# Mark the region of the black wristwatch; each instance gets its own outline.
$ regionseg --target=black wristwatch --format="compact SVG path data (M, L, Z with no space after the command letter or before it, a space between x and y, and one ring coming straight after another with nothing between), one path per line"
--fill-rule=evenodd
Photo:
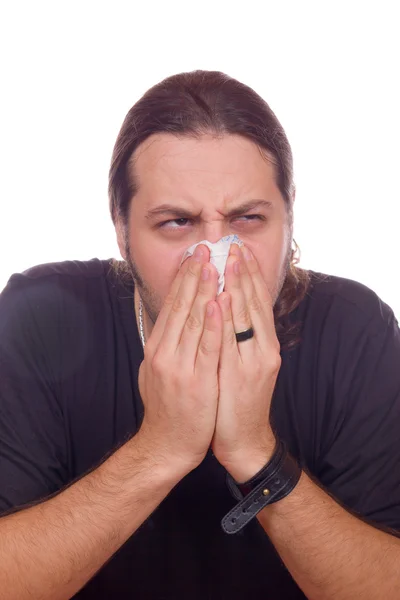
M239 484L227 473L227 484L233 497L240 502L222 519L221 524L223 531L228 534L233 534L238 532L249 522L266 506L284 498L292 491L299 481L302 471L299 465L290 455L284 442L279 440L272 457L265 467L245 483Z

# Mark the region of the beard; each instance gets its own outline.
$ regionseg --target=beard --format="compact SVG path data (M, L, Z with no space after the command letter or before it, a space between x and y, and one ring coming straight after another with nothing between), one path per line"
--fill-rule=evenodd
M140 272L132 256L130 245L126 243L126 260L128 267L136 288L137 288L145 310L152 324L154 325L162 308L163 300L157 292L148 284L143 276ZM287 275L290 267L292 256L291 243L289 243L283 266L274 290L270 290L274 307L278 300L286 281Z
M157 292L147 283L142 275L139 271L131 253L129 245L126 246L126 260L128 267L136 288L137 288L145 310L152 324L154 325L162 308L163 301Z

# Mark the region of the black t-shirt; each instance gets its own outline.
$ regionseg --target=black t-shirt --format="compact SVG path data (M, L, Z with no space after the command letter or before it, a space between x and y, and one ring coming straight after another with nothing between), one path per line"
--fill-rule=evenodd
M137 384L138 368L144 356L135 320L132 285L122 284L108 261L95 259L42 265L12 276L0 297L0 513L45 498L98 465L105 456L139 430L144 411ZM304 468L349 509L378 524L400 530L400 330L392 311L372 290L352 280L311 272L311 289L291 316L302 323L300 344L292 350L282 351L282 363L272 403L272 419L275 429ZM239 598L272 598L299 599L305 597L291 577L256 518L238 534L226 535L220 525L221 519L236 503L226 486L226 472L210 451L200 466L183 479L135 533L76 597L83 600L109 598L212 600Z

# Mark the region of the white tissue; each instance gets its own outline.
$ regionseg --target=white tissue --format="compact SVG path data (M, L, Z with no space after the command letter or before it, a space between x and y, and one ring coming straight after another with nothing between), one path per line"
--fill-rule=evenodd
M210 250L210 262L216 267L219 276L218 281L218 290L217 295L219 295L223 290L225 282L225 276L224 278L226 264L229 254L230 247L232 243L243 246L243 243L235 233L224 237L215 243L211 243L206 240L204 240L193 245L186 250L183 256L180 264L182 264L187 257L192 255L199 244L205 244Z

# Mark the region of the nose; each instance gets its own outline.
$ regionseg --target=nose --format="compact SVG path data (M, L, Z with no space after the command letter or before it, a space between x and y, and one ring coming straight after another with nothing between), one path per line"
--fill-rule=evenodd
M232 233L229 228L227 224L222 221L216 221L204 223L201 229L202 238L212 243L216 243L223 237Z

